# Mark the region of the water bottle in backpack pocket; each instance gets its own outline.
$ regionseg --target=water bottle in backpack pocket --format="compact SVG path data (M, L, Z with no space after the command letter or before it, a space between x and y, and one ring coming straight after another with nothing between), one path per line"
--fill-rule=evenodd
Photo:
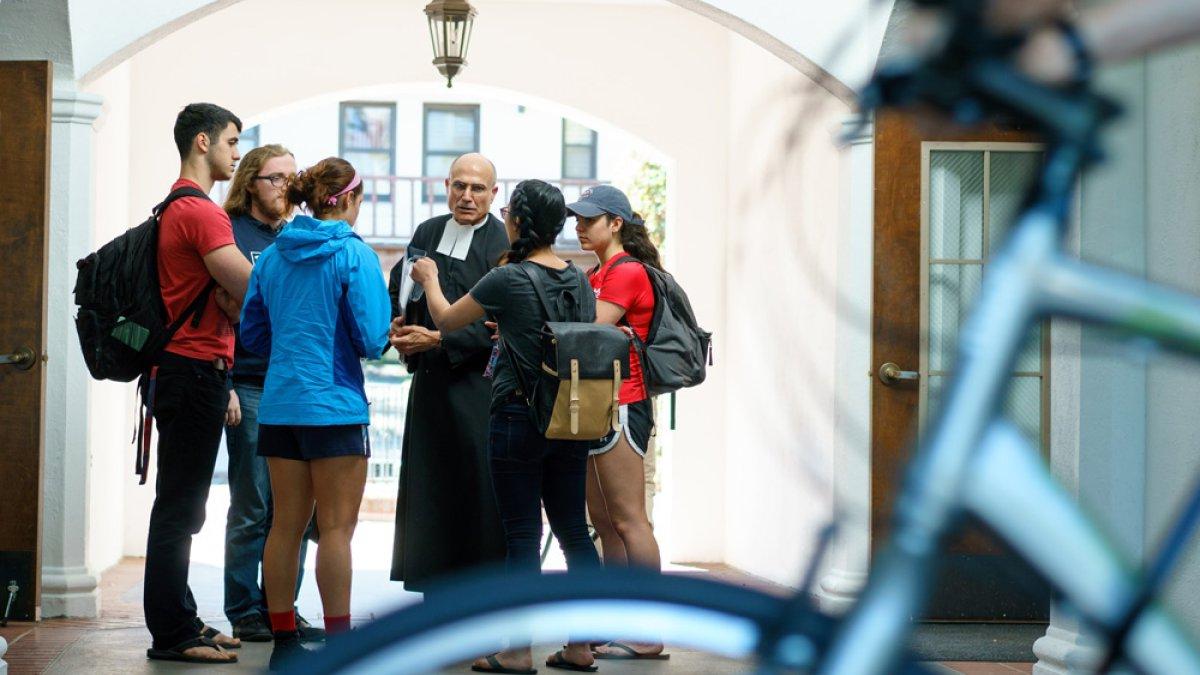
M167 206L176 199L189 196L208 199L207 195L195 188L183 187L171 192L165 200L154 208L150 218L122 234L76 263L78 271L73 293L78 310L75 321L83 356L90 373L96 379L129 382L148 372L179 328L190 318L196 325L216 281L211 281L174 322L168 322L158 277L157 252L159 221Z

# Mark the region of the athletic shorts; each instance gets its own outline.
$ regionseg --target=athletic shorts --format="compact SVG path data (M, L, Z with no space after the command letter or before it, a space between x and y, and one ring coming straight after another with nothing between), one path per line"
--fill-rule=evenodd
M370 450L368 426L363 424L322 426L280 425L260 424L257 452L259 456L305 461L344 456L359 456L370 457Z
M615 447L621 434L625 437L628 443L640 456L644 457L648 448L650 439L654 432L654 419L651 399L644 399L636 402L619 406L619 421L622 428L618 431L613 431L606 437L594 442L589 450L589 455L597 455L605 453Z

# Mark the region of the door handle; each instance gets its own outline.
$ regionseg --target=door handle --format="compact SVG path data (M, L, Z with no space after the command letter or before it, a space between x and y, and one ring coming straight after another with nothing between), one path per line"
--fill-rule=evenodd
M907 371L903 370L897 365L891 362L887 362L882 365L879 370L879 378L882 384L889 386L894 386L905 381L915 381L919 379L920 375L918 371Z
M33 367L37 360L37 356L35 352L28 347L21 347L14 352L9 354L0 354L0 365L13 365L22 370L27 370Z

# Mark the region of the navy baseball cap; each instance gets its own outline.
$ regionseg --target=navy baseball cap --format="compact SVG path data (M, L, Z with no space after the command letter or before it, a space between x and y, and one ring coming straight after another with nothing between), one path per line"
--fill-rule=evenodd
M619 216L627 222L634 222L634 216L629 200L621 190L610 185L598 185L584 191L577 202L571 204L566 207L571 214L586 218L594 218L606 213L613 216Z

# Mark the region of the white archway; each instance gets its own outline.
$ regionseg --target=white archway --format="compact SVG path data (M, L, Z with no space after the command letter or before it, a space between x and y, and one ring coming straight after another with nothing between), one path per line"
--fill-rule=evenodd
M755 27L726 8L697 14L700 1L606 0L501 2L488 6L489 31L477 33L467 79L565 107L632 133L674 159L673 216L689 246L674 271L687 287L698 313L718 335L718 364L705 385L679 396L680 448L674 474L681 546L677 559L732 563L783 583L795 578L813 522L828 509L827 493L789 492L776 500L754 504L757 487L747 476L769 475L772 490L793 485L796 466L775 445L779 439L801 439L800 447L827 463L833 422L825 402L809 407L790 383L755 386L763 355L754 342L757 316L805 316L805 335L795 344L780 336L783 352L814 339L821 350L837 343L827 287L782 294L770 284L805 277L797 268L832 272L831 261L843 257L835 231L843 217L839 158L831 139L847 109L844 94L817 87L795 67L800 53L781 40L763 47L741 36ZM81 92L63 91L56 109L53 269L59 269L136 220L160 195L178 168L169 128L179 107L194 100L215 100L249 119L290 103L345 90L400 82L435 83L424 25L409 16L419 16L420 0L390 3L257 0L125 2L104 21L76 33L74 63L88 77ZM83 541L48 559L71 574L48 591L48 613L94 614L95 576L124 551L137 551L145 532L129 529L122 538L93 536L151 497L145 488L112 501L110 487L131 484L123 440L131 412L125 387L88 382L70 334L69 273L52 275L51 330L62 334L59 389L88 392L87 405L53 410L71 432L47 451L69 474L47 480L48 500L82 491L81 503L47 518L56 542ZM792 238L796 218L812 248L789 246L779 275L760 264ZM800 150L781 142L798 99L805 114ZM98 43L86 43L132 11L144 12L128 24L137 36L118 30ZM88 3L71 3L71 25L87 25ZM101 75L93 68L122 49L134 51ZM799 531L782 541L754 532L759 527ZM830 359L819 359L816 382L831 383ZM321 28L353 16L353 28L332 35ZM762 418L777 426L767 435L747 426ZM731 29L709 20L714 12L742 29ZM808 406L812 412L799 416L786 412ZM91 130L101 99L104 112ZM765 6L748 0L743 9Z
M873 67L894 1L853 0L831 3L824 0L798 0L784 4L770 0L599 0L608 3L637 7L661 5L667 1L711 20L761 46L809 77L824 80L831 92L849 102L852 88L861 82ZM94 3L74 3L70 6L71 44L74 74L85 86L165 36L243 0L131 0L112 7ZM420 22L420 14L412 12L412 20Z
M762 53L722 27L670 5L641 8L636 23L621 8L595 3L498 5L489 16L493 31L478 35L472 47L473 78L488 83L488 91L539 101L632 134L675 161L670 197L673 216L687 236L709 242L723 242L731 176L726 168L730 134L729 99L761 97L757 87L742 92L734 76L734 50ZM323 33L310 17L325 4L319 0L295 0L283 16L274 0L243 0L171 34L96 81L88 88L106 98L106 112L97 135L95 188L97 196L96 241L105 241L155 202L178 167L174 146L156 139L169 139L176 111L192 100L214 100L248 119L301 102L403 82L412 87L441 87L436 72L429 66L424 26L414 25L397 35L395 27L416 2L388 4L351 0L339 2L339 11L359 18L354 40L322 40ZM723 435L722 372L717 370L705 387L681 395L678 444L694 448L674 469L677 494L689 514L678 555L688 560L720 561L723 557L721 534L723 477L710 469L723 463L724 448L707 440ZM677 276L685 280L699 315L717 327L724 321L724 279L712 271L724 268L725 247L718 245L692 249L687 256L674 255ZM93 396L94 442L120 437L125 418L117 396ZM217 35L220 43L258 44L257 52L212 49ZM530 24L546 27L535 41L527 36ZM761 54L783 73L791 70L768 54ZM188 62L189 56L203 53L209 57ZM93 391L103 391L112 385L93 384ZM263 36L262 25L276 29Z

